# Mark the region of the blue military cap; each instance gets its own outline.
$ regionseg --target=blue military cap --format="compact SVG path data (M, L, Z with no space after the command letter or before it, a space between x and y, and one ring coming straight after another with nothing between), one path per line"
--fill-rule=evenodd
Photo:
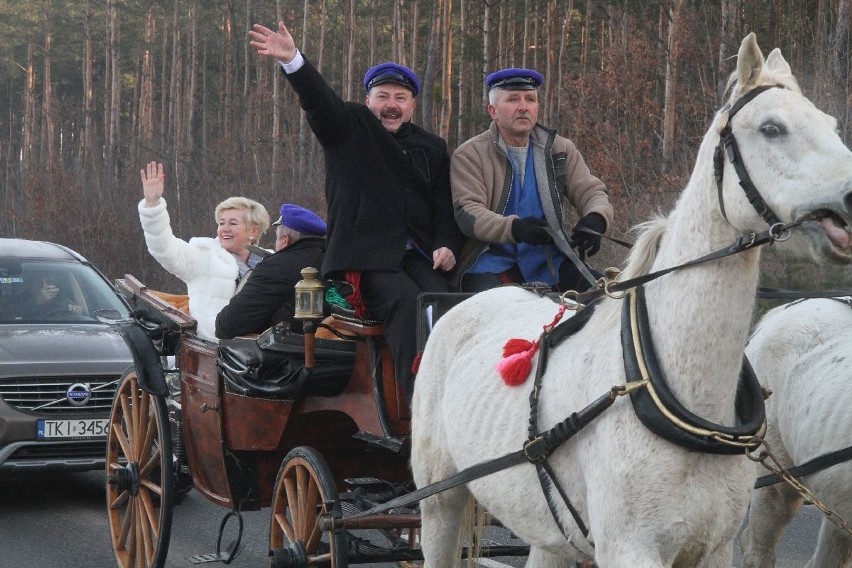
M411 90L415 97L419 94L421 87L421 83L416 73L407 67L393 62L386 62L375 66L369 69L364 76L364 89L369 92L372 87L386 83L396 83Z
M532 69L514 68L506 68L489 74L486 78L486 84L489 90L496 88L507 90L528 90L537 89L543 81L543 76L538 72Z
M293 204L286 203L281 206L279 219L272 224L276 226L282 225L300 233L316 235L325 235L327 231L327 224L317 214L310 210Z

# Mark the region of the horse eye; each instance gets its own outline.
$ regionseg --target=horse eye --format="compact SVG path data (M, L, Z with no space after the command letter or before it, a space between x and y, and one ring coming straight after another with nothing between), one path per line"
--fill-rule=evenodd
M767 122L760 127L760 132L768 138L772 139L786 134L785 129L777 124L772 122Z

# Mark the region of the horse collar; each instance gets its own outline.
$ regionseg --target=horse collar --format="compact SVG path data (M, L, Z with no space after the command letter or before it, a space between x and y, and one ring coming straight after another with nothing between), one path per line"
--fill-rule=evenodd
M740 184L753 207L771 227L782 223L780 220L768 205L752 182L741 156L731 126L731 122L735 114L750 101L763 92L772 88L784 88L779 85L764 85L756 87L738 99L731 107L728 113L727 123L720 134L720 139L714 154L714 174L717 185L718 199L722 216L727 220L723 197L723 182L725 152L740 180Z
M689 450L715 454L736 454L759 445L758 436L762 436L765 426L765 411L763 391L748 360L744 357L736 399L736 410L740 425L732 427L712 423L690 412L679 402L667 383L661 369L651 338L643 287L639 286L631 292L624 303L621 335L625 369L628 383L647 381L646 388L634 389L630 396L637 416L648 429L671 442Z

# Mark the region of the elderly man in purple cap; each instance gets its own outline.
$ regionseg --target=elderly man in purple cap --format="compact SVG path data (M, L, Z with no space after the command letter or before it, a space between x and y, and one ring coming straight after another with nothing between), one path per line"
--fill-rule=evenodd
M396 376L410 400L413 389L412 365L416 354L416 297L421 291L444 292L449 290L447 273L454 268L462 237L454 220L449 183L449 157L446 141L411 122L421 84L414 71L396 63L384 63L369 69L364 77L365 103L344 102L296 47L294 40L282 21L276 32L256 23L250 33L252 45L260 55L275 57L298 96L310 126L324 150L326 174L325 189L328 206L328 250L323 267L323 277L349 280L359 291L364 306L355 306L384 321L385 338L394 360Z
M605 184L591 173L579 151L571 141L537 122L540 105L538 89L544 79L536 70L509 68L489 74L486 79L489 101L487 109L492 121L488 130L459 146L451 159L451 181L456 220L463 233L469 238L463 246L455 276L456 283L462 291L477 292L508 283L543 282L559 291L588 289L600 273L589 269L584 260L599 251L601 237L613 219L613 210ZM566 202L576 209L580 218L569 237L566 233Z
M301 332L301 322L294 319L295 284L302 278L300 271L306 267L318 267L322 265L325 252L326 223L313 211L296 205L286 203L281 206L279 219L272 224L276 229L275 252L261 261L254 269L242 288L218 314L215 324L216 338L227 339L242 335L262 332L272 326L286 321L293 331Z

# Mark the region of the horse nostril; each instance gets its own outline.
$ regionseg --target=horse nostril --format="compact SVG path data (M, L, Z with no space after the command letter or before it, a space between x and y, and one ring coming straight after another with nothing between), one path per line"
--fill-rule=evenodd
M846 185L850 186L850 190L845 194L843 201L844 207L846 212L852 213L852 181Z

